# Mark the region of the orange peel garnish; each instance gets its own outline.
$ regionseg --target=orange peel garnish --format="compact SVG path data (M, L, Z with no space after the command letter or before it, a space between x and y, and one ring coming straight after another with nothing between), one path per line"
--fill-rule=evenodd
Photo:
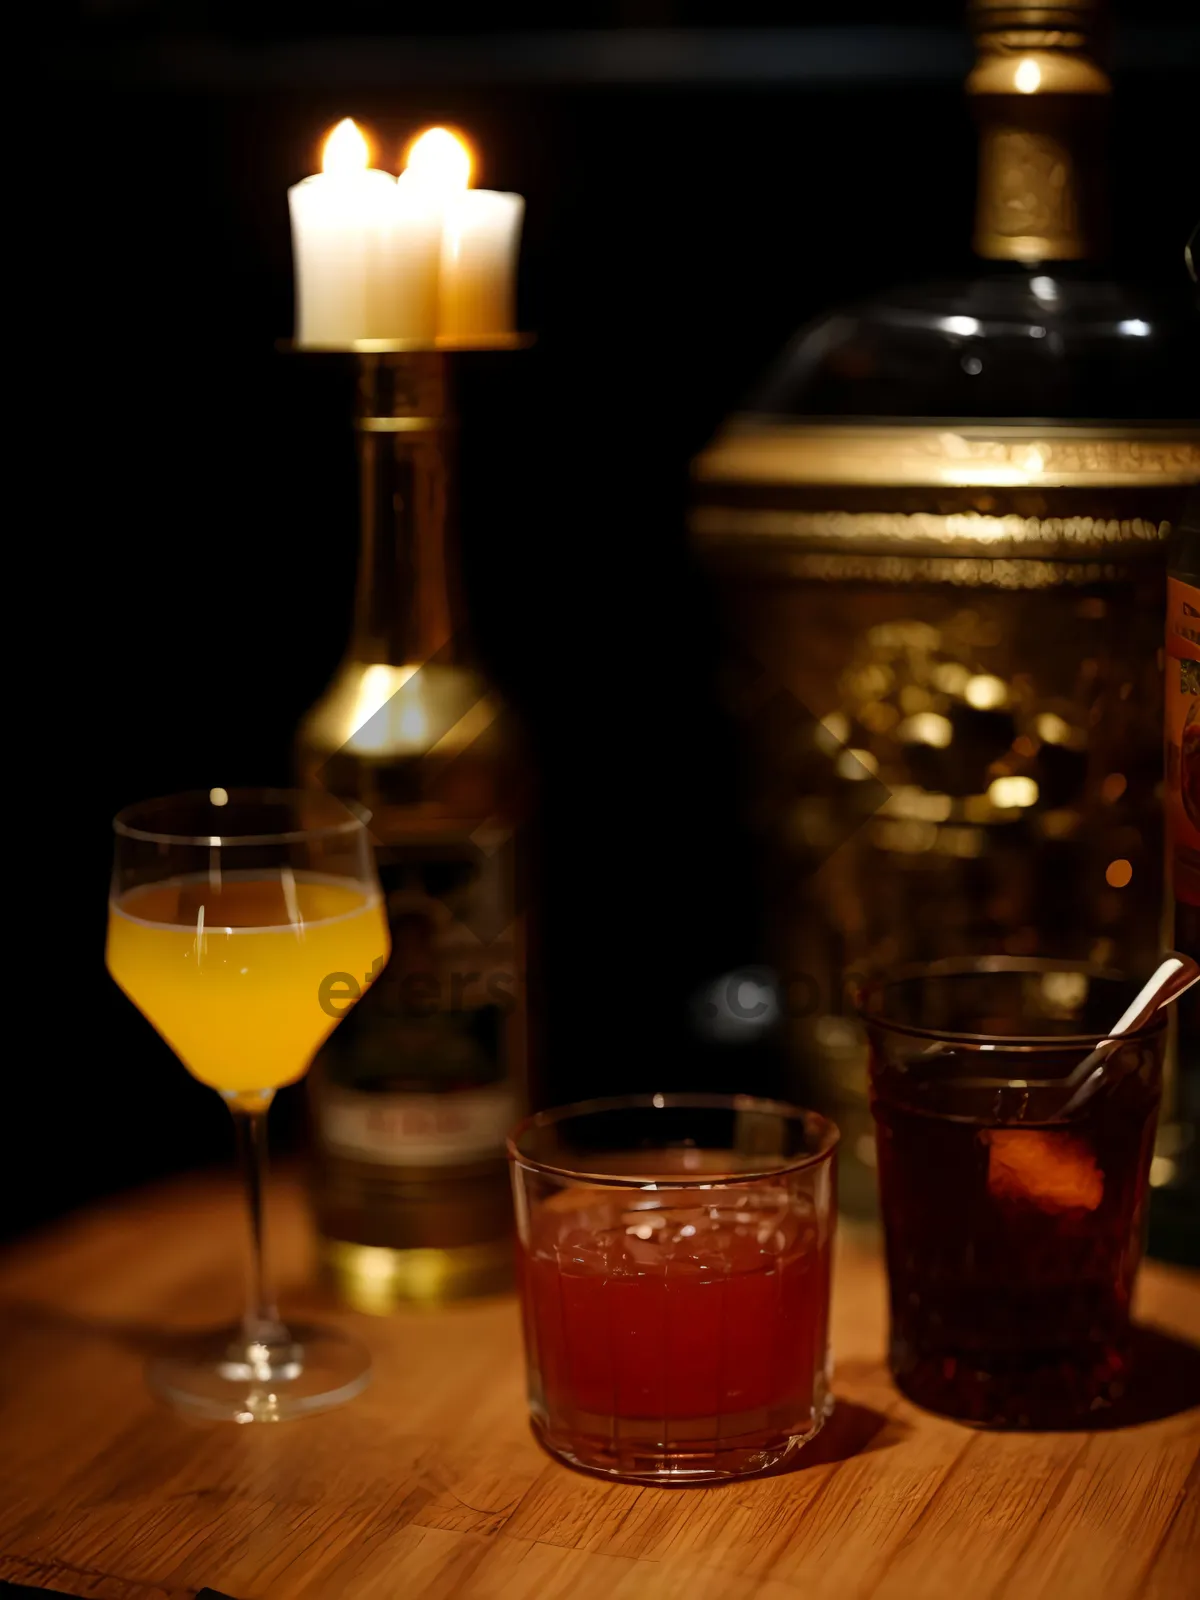
M1103 1199L1104 1177L1088 1144L1069 1135L1022 1129L1006 1129L985 1131L982 1136L989 1148L987 1182L989 1193L1000 1199L1029 1201L1048 1211L1095 1210Z

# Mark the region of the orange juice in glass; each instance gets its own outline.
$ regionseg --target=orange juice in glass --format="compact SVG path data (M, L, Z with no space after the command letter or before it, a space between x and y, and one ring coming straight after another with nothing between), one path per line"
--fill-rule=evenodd
M197 1079L227 1095L278 1088L302 1076L315 1052L336 1024L338 1011L322 1001L322 987L333 974L345 974L364 988L374 975L375 962L388 950L388 930L378 889L332 878L306 877L286 868L273 875L194 876L129 890L110 904L107 959L110 974Z
M111 975L194 1077L219 1091L231 1108L239 1136L249 1205L252 1249L249 1301L241 1324L156 1359L149 1371L152 1387L184 1410L239 1421L279 1420L336 1405L361 1390L370 1372L365 1351L334 1330L284 1328L266 1280L263 1213L266 1113L278 1088L300 1077L344 1010L381 970L389 952L389 936L370 843L362 818L328 796L273 790L213 791L132 806L115 820L116 849L106 955Z

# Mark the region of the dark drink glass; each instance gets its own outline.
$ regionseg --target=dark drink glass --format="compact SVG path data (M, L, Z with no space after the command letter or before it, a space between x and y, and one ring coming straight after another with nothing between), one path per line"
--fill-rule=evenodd
M1078 1105L1066 1079L1100 1042L1135 993L1138 985L1075 963L1000 958L905 969L866 988L861 1003L870 1041L870 1087L886 1240L891 1310L890 1368L901 1391L930 1410L983 1426L1069 1427L1118 1402L1126 1386L1131 1360L1130 1302L1143 1243L1148 1174L1157 1119L1166 1028L1162 1019L1126 1039L1108 1060L1100 1089Z
M739 1097L660 1095L595 1101L533 1116L509 1140L519 1239L518 1258L531 1415L535 1431L551 1453L575 1466L635 1481L681 1483L743 1476L776 1466L817 1433L831 1409L828 1320L835 1199L835 1127L823 1117L777 1103Z

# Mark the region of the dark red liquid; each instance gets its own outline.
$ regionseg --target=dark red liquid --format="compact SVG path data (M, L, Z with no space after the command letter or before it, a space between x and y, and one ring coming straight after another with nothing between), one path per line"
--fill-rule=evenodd
M1131 1046L1123 1074L1078 1113L1056 1126L1052 1114L1065 1103L1061 1089L1032 1085L1027 1095L1010 1089L971 1089L950 1082L957 1064L947 1057L938 1082L898 1084L876 1057L873 1068L880 1185L886 1230L892 1318L891 1361L897 1384L914 1399L933 1410L976 1423L1039 1427L1069 1425L1119 1400L1127 1378L1130 1352L1130 1298L1141 1253L1147 1178L1158 1104L1157 1053L1161 1045Z
M577 1189L554 1195L534 1212L521 1266L532 1411L550 1447L583 1465L630 1475L670 1472L681 1477L761 1470L821 1425L827 1402L826 1350L831 1222L819 1220L812 1200L777 1187L730 1192L687 1191L632 1198L627 1192Z

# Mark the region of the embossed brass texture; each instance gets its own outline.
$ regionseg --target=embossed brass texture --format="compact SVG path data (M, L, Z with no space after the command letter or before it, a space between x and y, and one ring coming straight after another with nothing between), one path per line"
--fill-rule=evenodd
M1200 480L1200 428L1122 430L1118 428L998 424L776 423L767 417L734 417L695 462L692 474L701 485L810 486L1030 489L1179 485Z
M1138 967L1160 947L1161 833L1158 650L1165 541L1187 483L1200 481L1200 428L788 421L748 415L734 419L697 462L693 536L720 580L729 626L767 674L820 721L813 749L794 750L746 731L752 760L760 763L755 824L763 857L772 961L820 997L814 1012L790 1022L797 1094L814 1095L835 1113L847 1140L846 1205L869 1210L871 1135L864 1095L862 1044L843 1008L844 971L961 951L1041 951ZM854 775L865 768L887 787L889 799L842 848L823 856L822 841L853 799ZM1133 879L1119 890L1105 879L1110 862L1129 862Z
M719 564L753 565L783 578L1028 589L1117 582L1129 561L1160 558L1170 527L1164 513L1183 486L1200 480L1200 429L1133 430L991 425L938 426L775 423L769 419L735 418L694 465L699 501L690 520L695 537Z

